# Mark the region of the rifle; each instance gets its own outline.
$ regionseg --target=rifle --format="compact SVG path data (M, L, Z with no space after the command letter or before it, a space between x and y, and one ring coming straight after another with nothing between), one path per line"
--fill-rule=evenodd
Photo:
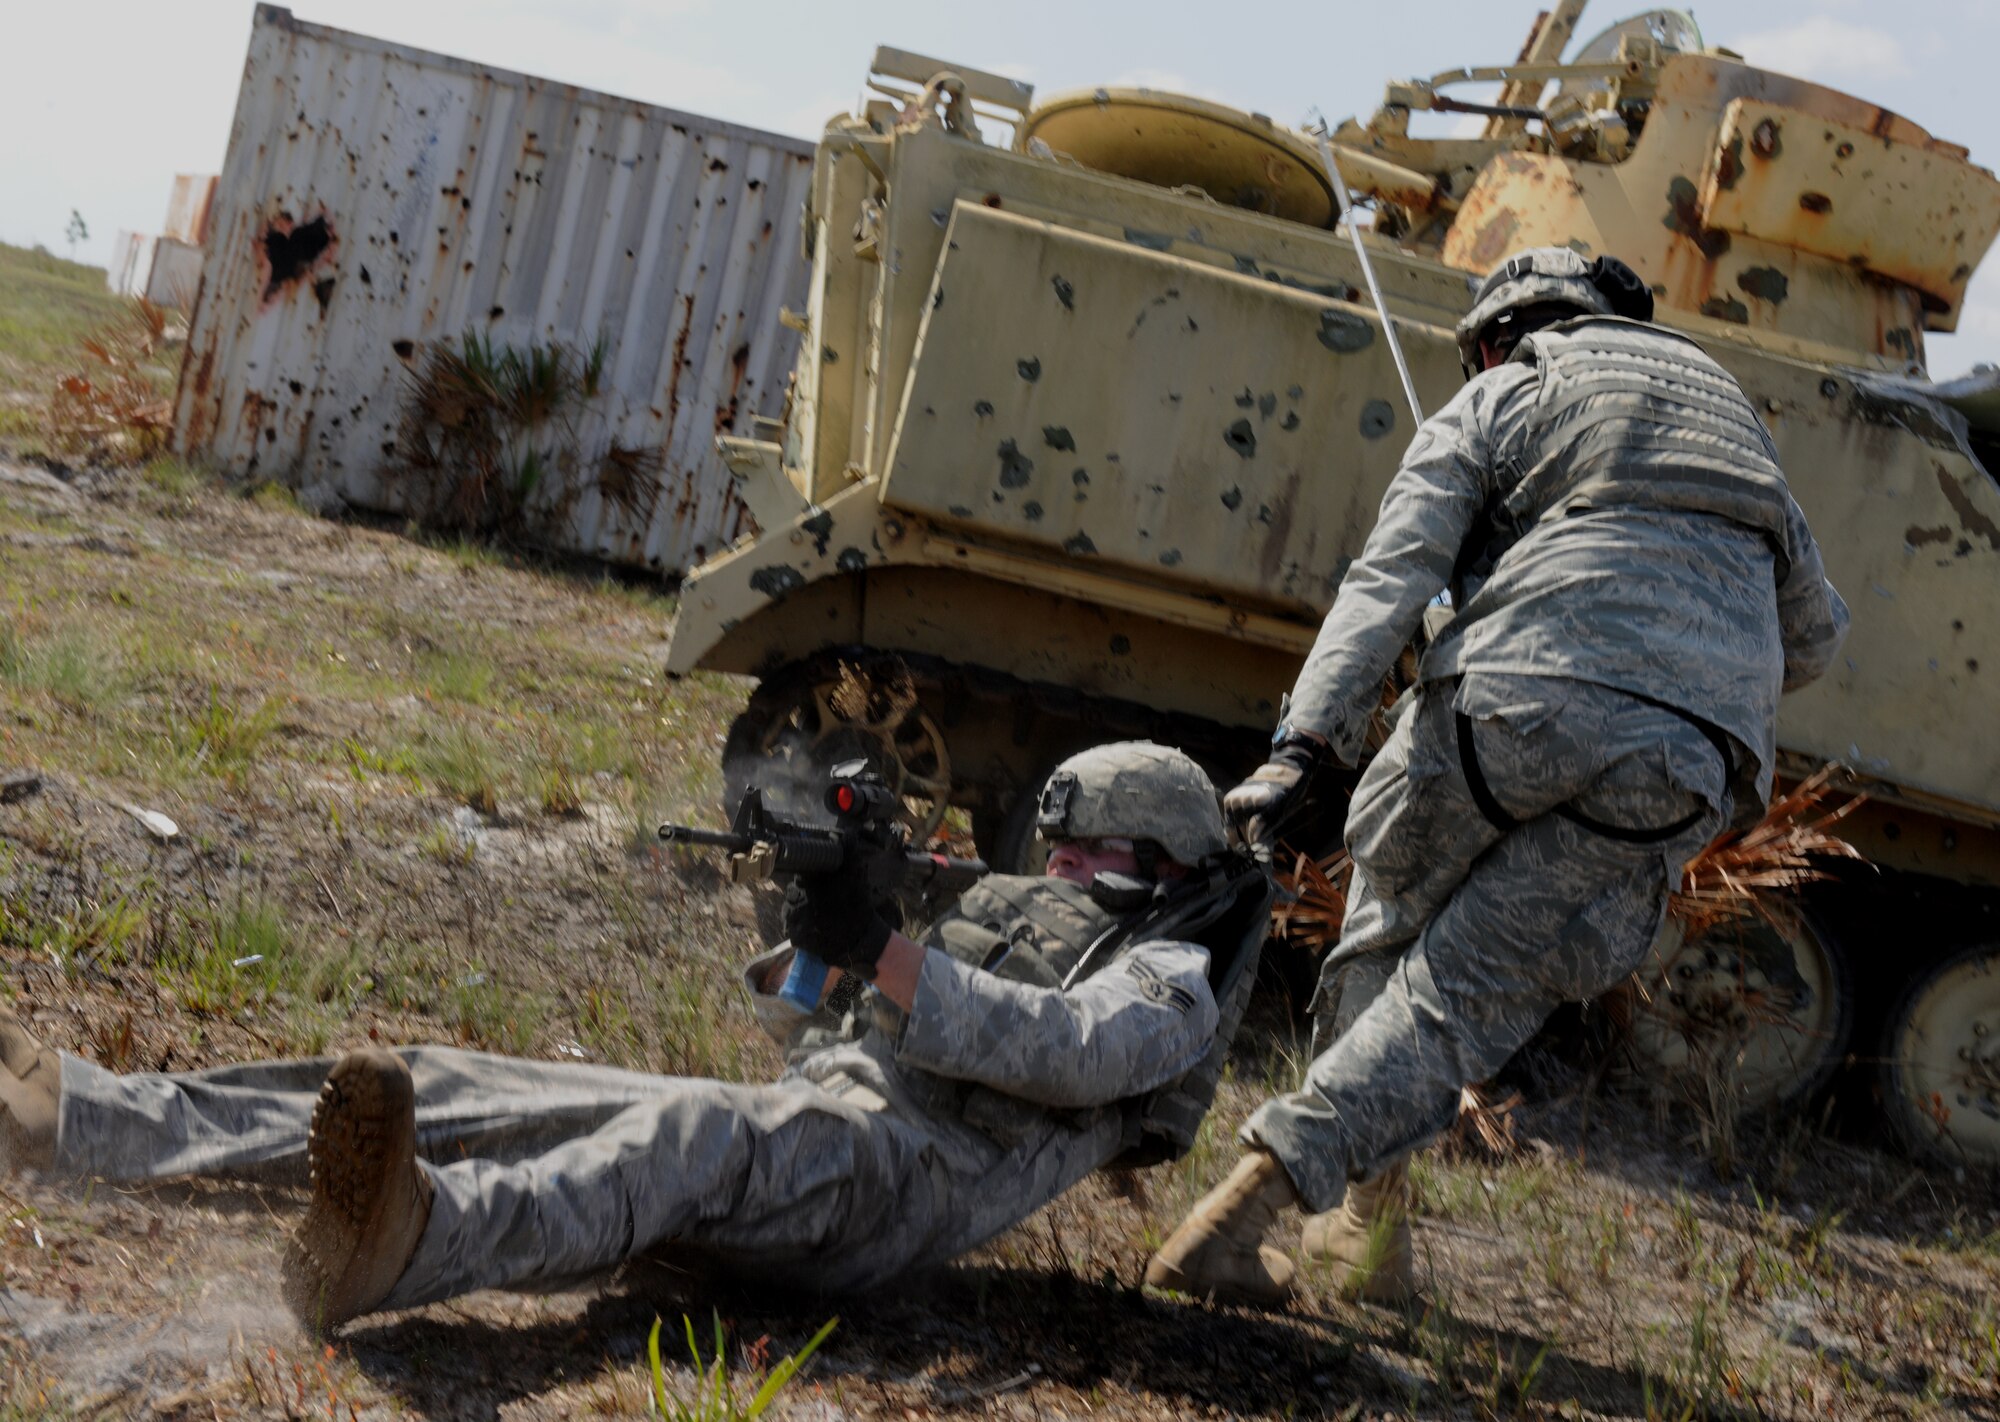
M766 882L778 875L857 872L901 850L892 883L877 886L885 889L943 887L972 882L989 871L984 860L955 857L909 847L909 831L897 821L898 801L883 781L862 759L834 765L822 801L835 822L831 829L800 825L775 817L764 807L762 790L752 787L740 799L728 832L668 823L660 824L657 835L664 843L727 850L729 880L736 884ZM807 953L796 952L780 997L809 1012L819 1003L829 969Z

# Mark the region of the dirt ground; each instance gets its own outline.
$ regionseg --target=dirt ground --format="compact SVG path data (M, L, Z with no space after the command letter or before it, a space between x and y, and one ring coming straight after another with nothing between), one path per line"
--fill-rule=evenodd
M665 1318L670 1395L692 1395L680 1320L723 1321L734 1366L756 1372L837 1315L840 1323L775 1411L797 1417L2000 1417L2000 1194L1790 1120L1747 1129L1727 1179L1701 1148L1697 1124L1605 1090L1589 1070L1544 1062L1509 1159L1440 1147L1417 1161L1423 1301L1406 1312L1345 1304L1313 1279L1293 1307L1269 1315L1147 1295L1138 1287L1147 1253L1232 1158L1231 1132L1261 1097L1297 1078L1303 1049L1282 1009L1267 1003L1244 1034L1224 1097L1190 1159L1149 1173L1097 1179L957 1266L860 1298L760 1294L755 1282L637 1266L584 1290L539 1297L487 1294L350 1328L329 1351L308 1344L276 1301L276 1252L302 1197L283 1186L195 1182L145 1186L0 1179L0 1418L544 1418L647 1414L647 1331ZM748 683L660 675L671 598L606 576L304 515L280 491L227 489L175 464L85 478L16 460L0 462L0 773L33 772L0 795L0 998L48 1042L123 1071L174 1070L379 1041L438 1041L686 1074L763 1078L778 1068L734 988L733 964L756 946L753 906L699 860L662 855L649 830L664 815L719 822L720 743ZM179 832L158 840L131 807L170 816Z

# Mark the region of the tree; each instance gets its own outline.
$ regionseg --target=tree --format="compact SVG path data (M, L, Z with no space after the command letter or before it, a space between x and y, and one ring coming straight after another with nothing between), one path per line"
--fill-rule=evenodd
M89 233L87 225L77 210L73 209L65 233L69 248L71 258L74 259L78 242L88 241Z

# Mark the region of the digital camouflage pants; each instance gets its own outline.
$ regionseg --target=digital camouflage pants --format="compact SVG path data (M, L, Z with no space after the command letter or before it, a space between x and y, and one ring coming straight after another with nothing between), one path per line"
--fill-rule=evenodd
M913 1267L945 1261L1004 1230L1113 1157L1125 1144L1119 1112L1036 1113L1029 1129L1003 1143L933 1114L891 1089L864 1043L832 1049L811 1062L815 1080L795 1073L763 1086L656 1076L604 1066L537 1062L441 1047L398 1048L416 1085L418 1148L436 1189L431 1216L415 1256L383 1309L411 1307L486 1287L548 1289L602 1272L664 1240L771 1279L831 1290L866 1287ZM56 1167L64 1173L133 1181L200 1173L302 1181L310 1113L333 1058L251 1063L191 1073L118 1075L67 1054L63 1059Z
M1491 1076L1564 1001L1585 999L1610 987L1639 964L1656 935L1681 867L1727 823L1729 768L1703 732L1668 710L1592 683L1471 673L1458 681L1427 685L1409 704L1355 791L1344 834L1355 866L1342 940L1327 961L1315 1003L1314 1059L1300 1090L1265 1103L1243 1127L1242 1139L1275 1153L1314 1212L1336 1207L1349 1181L1366 1178L1450 1125L1462 1086ZM1502 832L1480 811L1462 765L1455 712L1466 714L1485 784L1518 826ZM1670 825L1694 812L1694 823L1664 842L1632 843L1591 831L1554 812L1565 805L1601 822L1636 831Z

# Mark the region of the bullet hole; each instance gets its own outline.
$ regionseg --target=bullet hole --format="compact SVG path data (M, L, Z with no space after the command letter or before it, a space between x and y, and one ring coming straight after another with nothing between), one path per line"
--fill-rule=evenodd
M1835 397L1839 391L1838 383L1833 378L1827 378L1820 381L1819 390L1823 397L1831 399Z
M864 569L867 565L867 555L858 548L850 546L842 550L836 557L836 567L838 571L851 573Z
M1247 386L1241 395L1234 397L1234 403L1238 408L1246 410L1252 408L1256 401L1253 393Z
M1823 215L1831 212L1832 200L1825 194L1813 191L1801 193L1799 204L1802 210L1818 215Z
M1768 159L1774 157L1781 151L1780 132L1778 124L1772 119L1767 117L1755 126L1751 138L1750 149L1759 156Z
M1039 522L1044 514L1043 506L1038 502L1030 500L1024 504L1022 510L1023 517L1029 522Z
M1225 443L1245 460L1255 457L1256 439L1254 431L1248 419L1239 419L1229 426L1224 435Z
M1116 452L1108 452L1105 457L1107 462L1116 464L1121 462L1121 456Z
M1114 634L1109 641L1110 651L1115 655L1125 655L1130 653L1131 649L1130 638L1123 634Z
M1952 619L1951 627L1954 632L1960 632L1964 630L1964 623L1962 619Z
M326 253L333 243L333 233L324 216L284 231L277 222L267 228L261 240L270 271L262 298L267 301L275 297L286 284L300 280Z
M392 229L388 234L391 245L399 245L399 233Z
M976 418L983 419L991 417L995 411L992 402L982 399L975 402L973 406L973 412Z
M1171 548L1164 551L1160 556L1158 561L1162 566L1171 568L1179 565L1182 560L1181 551L1177 548Z
M1712 261L1723 255L1731 245L1730 233L1707 230L1702 225L1698 191L1692 181L1681 175L1671 180L1667 193L1669 209L1661 221L1668 230L1692 240L1705 258Z
M1094 543L1086 532L1080 530L1063 544L1064 550L1074 556L1095 555L1098 551Z
M824 365L832 365L838 362L839 355L831 346L822 345L821 360Z
M1021 454L1014 440L1008 439L1002 441L997 451L1000 463L999 484L1004 489L1013 489L1023 487L1029 482L1033 472L1033 462Z
M363 285L372 287L372 280L370 272L364 265L359 268L359 279Z
M1041 363L1038 357L1031 357L1017 361L1017 372L1023 380L1032 383L1038 380L1041 373Z
M1966 666L1968 671L1976 673L1979 669L1979 662L1975 659L1967 659Z
M1855 150L1851 142L1842 141L1835 150L1837 159L1844 160L1852 156Z
M754 571L748 581L753 590L768 598L779 599L805 585L805 578L797 568L783 564L772 564Z
M1185 325L1187 330L1191 333L1198 333L1199 329L1198 325L1195 319L1191 316L1186 319Z
M1296 401L1302 399L1304 391L1301 385L1294 384L1287 387L1286 392L1286 397L1291 400Z
M1072 283L1058 273L1052 277L1051 284L1056 297L1065 310L1074 310L1074 288Z
M953 517L968 519L972 517L973 511L970 507L962 504L953 504L948 507L948 511Z
M503 318L505 314L503 306L496 305L490 308L488 316L489 321L497 321Z
M1736 324L1747 324L1749 317L1748 309L1743 302L1734 298L1713 296L1702 303L1701 312L1704 316Z
M1260 418L1268 420L1275 411L1277 400L1275 393L1268 392L1258 398L1257 406Z
M1073 470L1071 477L1073 485L1080 489L1089 485L1091 481L1086 469L1079 467Z
M1233 486L1220 495L1220 501L1226 509L1233 512L1239 508L1243 501L1243 495L1240 487Z
M1328 349L1340 354L1356 353L1371 345L1374 339L1373 327L1360 317L1335 309L1325 309L1320 314L1320 328L1316 335L1319 342Z
M1292 431L1297 429L1301 422L1297 411L1288 411L1280 426L1283 431Z
M296 380L288 381L288 387L294 396L299 396L303 394L303 387L302 383Z
M939 309L942 305L944 298L944 291L941 284L936 287L933 293L931 304L933 310Z
M1075 443L1070 431L1065 427L1052 425L1043 427L1043 437L1046 445L1050 448L1060 451L1074 452L1076 448Z
M335 277L327 276L314 283L312 290L323 317L329 306L331 297L335 286Z
M1378 439L1389 433L1395 427L1395 413L1393 408L1386 400L1376 399L1367 402L1362 409L1359 421L1359 430L1365 439Z
M1786 300L1789 292L1789 280L1786 274L1773 267L1765 266L1753 266L1739 273L1736 278L1738 288L1754 298L1777 304Z

